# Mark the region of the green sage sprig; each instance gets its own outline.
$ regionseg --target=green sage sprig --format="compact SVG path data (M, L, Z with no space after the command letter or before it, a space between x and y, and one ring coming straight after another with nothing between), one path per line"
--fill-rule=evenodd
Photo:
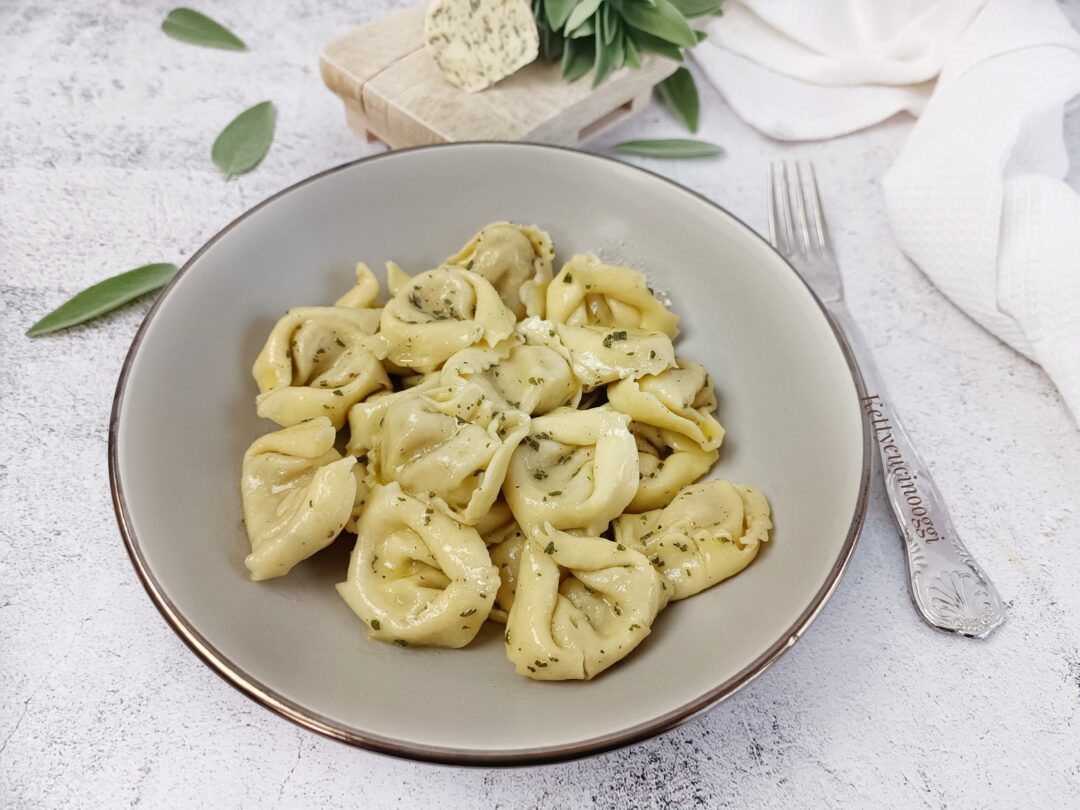
M540 31L540 56L549 61L561 59L563 77L572 82L593 71L593 86L600 84L608 74L625 66L639 67L642 53L652 52L679 62L683 61L683 50L699 43L705 35L690 26L689 19L719 14L723 0L532 0L533 13Z

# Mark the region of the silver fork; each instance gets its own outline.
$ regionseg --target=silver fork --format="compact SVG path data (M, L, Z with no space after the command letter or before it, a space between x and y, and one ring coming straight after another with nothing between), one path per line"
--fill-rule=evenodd
M791 183L787 163L768 166L768 223L770 243L791 262L823 302L852 347L866 385L867 395L861 399L864 417L869 421L891 510L905 541L911 597L920 616L933 627L969 637L984 638L1004 621L1004 607L996 589L957 535L941 496L927 468L911 442L880 381L878 372L846 307L841 279L828 239L814 167L795 164Z

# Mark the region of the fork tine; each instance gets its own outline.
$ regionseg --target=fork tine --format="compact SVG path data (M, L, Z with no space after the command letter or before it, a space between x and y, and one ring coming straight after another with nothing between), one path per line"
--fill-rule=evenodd
M828 254L829 250L828 240L817 181L813 162L809 162L810 192L810 197L815 228L817 236L818 247L823 255Z
M796 162L794 166L795 182L793 192L797 224L801 241L799 246L801 255L807 256L811 255L810 235L808 225L804 197L802 164Z
M775 165L771 162L768 167L768 183L767 187L768 203L768 232L770 244L775 248L779 248L777 240L777 218L775 184Z
M789 255L795 251L795 244L791 211L789 197L789 188L787 164L781 161L781 178L780 193L787 249Z

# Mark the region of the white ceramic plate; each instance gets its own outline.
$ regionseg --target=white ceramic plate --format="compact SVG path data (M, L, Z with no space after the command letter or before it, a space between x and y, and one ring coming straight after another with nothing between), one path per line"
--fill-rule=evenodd
M864 512L869 474L869 440L860 414L858 373L818 301L786 262L736 217L672 182L622 163L574 151L526 144L470 143L390 153L327 171L273 196L225 228L189 261L154 306L136 337L119 381L110 430L110 476L119 526L138 574L168 623L210 667L259 703L310 729L377 751L432 761L478 764L534 763L576 757L625 745L666 730L730 695L765 669L796 641L833 591L854 548ZM412 273L432 267L487 222L503 219L534 223L551 232L560 260L586 249L639 268L670 296L684 331L677 351L711 370L720 396L719 418L729 431L714 475L759 486L771 500L776 528L772 541L748 570L721 585L670 607L657 618L652 635L627 659L592 682L536 683L515 674L502 649L501 626L491 625L466 650L404 649L372 641L332 586L344 578L350 543L346 537L281 579L259 584L248 581L238 485L242 453L255 437L275 427L255 417L250 367L272 325L290 306L328 304L351 285L357 259L378 267L391 257Z

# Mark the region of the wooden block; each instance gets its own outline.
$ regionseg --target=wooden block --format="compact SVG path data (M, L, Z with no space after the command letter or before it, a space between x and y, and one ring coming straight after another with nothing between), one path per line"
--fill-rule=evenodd
M483 91L470 94L447 82L423 44L423 6L416 6L379 19L325 46L319 64L325 84L345 102L347 125L361 136L380 139L392 148L466 140L525 140L576 146L647 105L653 86L676 70L677 64L652 54L643 55L641 69L620 69L594 89L589 76L571 84L561 78L559 65L537 61Z
M423 48L423 6L415 6L376 20L326 45L320 56L320 69L324 81L333 92L344 99L361 100L361 87L374 76L390 65L407 55Z

